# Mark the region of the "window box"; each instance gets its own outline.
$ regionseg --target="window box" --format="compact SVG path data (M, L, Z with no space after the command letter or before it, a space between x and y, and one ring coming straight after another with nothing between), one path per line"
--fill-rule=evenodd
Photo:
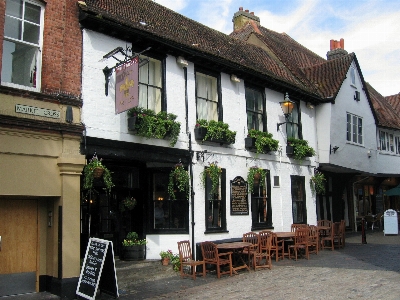
M176 115L172 114L162 111L156 114L153 110L146 109L139 107L134 107L128 111L128 129L137 135L147 138L170 139L170 146L174 146L176 144L178 136L180 132L180 122L175 121Z
M315 150L311 147L309 146L307 141L293 138L288 138L288 144L286 148L286 152L287 156L292 156L294 159L299 160L304 160L305 157L311 157L315 155Z
M198 120L196 126L194 130L195 136L196 141L205 141L222 144L221 145L225 144L229 145L234 143L235 141L236 132L229 130L229 126L226 123L213 121L208 122L204 120Z
M250 151L254 152L267 154L268 153L272 151L276 151L277 149L277 147L273 146L267 144L262 146L257 149L257 144L256 146L257 138L253 137L246 137L245 140L245 148ZM276 145L278 145L278 143L276 140Z

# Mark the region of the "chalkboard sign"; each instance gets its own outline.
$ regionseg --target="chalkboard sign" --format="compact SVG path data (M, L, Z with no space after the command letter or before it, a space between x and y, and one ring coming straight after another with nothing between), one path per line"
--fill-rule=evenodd
M249 215L248 194L247 187L247 183L242 177L238 176L231 181L231 215Z
M93 238L90 237L81 271L76 292L77 295L87 299L95 299L98 288L100 288L100 291L111 295L117 298L119 296L118 293L117 279L116 275L114 257L113 246L111 241Z

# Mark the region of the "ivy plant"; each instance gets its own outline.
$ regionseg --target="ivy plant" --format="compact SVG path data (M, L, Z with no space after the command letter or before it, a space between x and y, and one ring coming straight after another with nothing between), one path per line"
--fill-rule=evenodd
M180 192L184 192L186 197L188 198L189 194L189 175L188 171L185 170L183 164L181 163L177 163L172 170L169 175L168 192L171 198L175 200L176 199L175 190L175 186Z
M305 140L298 139L294 138L288 138L287 141L288 145L293 146L294 156L295 160L304 160L304 158L309 156L313 156L316 154L314 149L307 144L309 143Z

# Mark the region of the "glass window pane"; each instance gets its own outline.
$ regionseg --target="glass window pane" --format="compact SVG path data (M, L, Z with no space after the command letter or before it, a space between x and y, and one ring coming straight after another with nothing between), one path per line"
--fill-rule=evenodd
M148 87L148 108L153 110L157 113L161 111L161 90L157 88Z
M217 121L218 121L217 104L216 102L208 102L209 113L208 114L208 121L212 120Z
M357 118L354 116L353 115L352 121L352 125L353 129L352 127L353 137L353 142L357 142Z
M13 16L18 18L22 18L22 11L23 5L22 0L7 0L6 7L6 15L8 15Z
M32 22L36 24L40 25L40 14L41 10L39 6L26 2L25 7L25 20Z
M9 18L11 17L6 16L5 21L5 25L4 34L7 38L8 37L20 40L21 38L22 26L22 22L14 18Z
M148 64L149 66L149 85L158 86L156 87L161 87L161 62L157 60L151 59L150 60Z
M39 43L40 26L39 26L25 22L24 27L24 29L23 40L30 43L37 44Z
M357 118L358 120L358 143L361 144L363 143L362 138L363 140L362 133L362 120L361 118Z
M139 68L139 82L141 83L148 84L148 77L149 67L149 63L147 63Z
M19 44L7 41L4 41L3 45L2 74L2 81L12 83L18 84L26 86L34 86L35 78L33 78L36 74L35 70L36 64L37 48L22 44Z

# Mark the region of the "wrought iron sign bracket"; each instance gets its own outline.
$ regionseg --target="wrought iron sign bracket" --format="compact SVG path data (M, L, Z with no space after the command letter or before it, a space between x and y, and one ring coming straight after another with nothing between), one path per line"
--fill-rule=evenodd
M113 70L121 65L126 63L138 56L151 49L151 47L149 47L139 52L133 52L131 47L126 46L125 51L122 47L118 47L108 53L104 55L101 61L103 61L111 57L118 61L118 63L114 66L110 68L107 65L103 70L103 71L105 78L105 95L108 96L108 89L110 78L113 72ZM142 59L140 60L139 61L139 68L143 66L149 62L149 60L147 59ZM122 60L114 56L119 53L123 55L124 55L124 59ZM131 52L131 55L127 54Z

